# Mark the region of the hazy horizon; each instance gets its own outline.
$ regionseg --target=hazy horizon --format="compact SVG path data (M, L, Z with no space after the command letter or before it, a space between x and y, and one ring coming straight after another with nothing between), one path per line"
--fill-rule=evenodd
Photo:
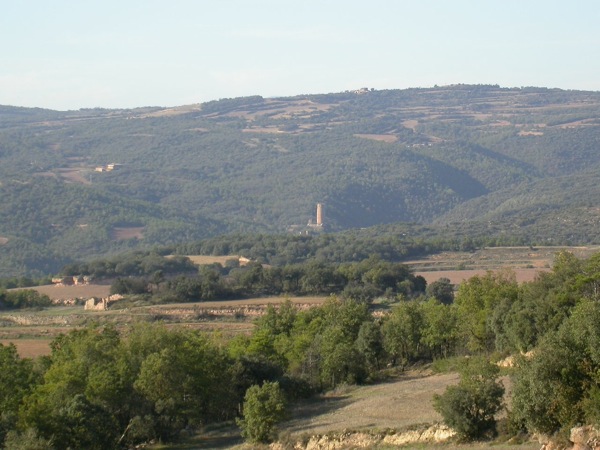
M128 108L148 106L175 106L250 95L275 97L336 92L360 88L399 89L462 84L497 84L503 87L531 86L575 90L600 91L600 28L600 9L592 0L560 1L532 1L478 2L470 0L371 1L341 0L292 2L283 0L211 0L137 1L119 2L115 0L83 2L29 0L5 4L0 23L3 63L0 67L0 104L66 110L85 108Z

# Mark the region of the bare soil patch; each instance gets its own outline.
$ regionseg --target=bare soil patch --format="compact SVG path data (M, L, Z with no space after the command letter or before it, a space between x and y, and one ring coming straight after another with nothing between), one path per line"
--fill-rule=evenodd
M354 134L355 137L378 141L388 143L393 143L398 141L398 137L392 134Z
M135 238L138 239L143 239L144 235L145 227L114 227L111 232L111 236L113 240L126 240Z
M8 243L9 239L5 237L0 236L0 245L4 245Z

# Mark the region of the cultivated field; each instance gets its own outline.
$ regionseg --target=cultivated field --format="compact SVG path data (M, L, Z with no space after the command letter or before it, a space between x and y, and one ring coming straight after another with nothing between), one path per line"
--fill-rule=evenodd
M276 304L285 301L288 297L272 297L239 300L157 305L150 305L139 302L116 303L109 311L84 311L83 306L66 306L54 307L41 311L13 311L0 314L0 342L15 342L21 355L31 357L48 353L50 341L59 334L95 321L112 323L119 327L125 327L137 321L163 321L167 326L192 328L212 333L217 331L224 339L242 333L250 333L253 327L252 321L263 313L269 304ZM532 280L541 271L551 270L556 252L567 250L584 259L599 251L600 247L535 247L486 248L470 252L446 252L420 259L406 262L416 273L425 277L429 283L444 277L449 278L454 285L475 275L485 274L487 270L513 270L519 282ZM76 286L42 286L33 288L55 300L98 298L109 296L110 287L107 283ZM240 258L236 255L220 256L197 256L189 256L195 264L224 263L228 260ZM322 303L326 297L292 297L291 301L303 309Z
M552 268L556 254L562 251L569 251L579 258L587 258L600 251L600 246L588 246L584 247L494 247L478 249L472 252L444 252L421 259L404 262L411 267L417 275L422 275L429 283L444 277L449 279L453 284L457 284L476 275L484 275L487 271L510 270L514 272L518 282L532 281L539 272L548 271Z
M87 299L93 297L101 298L106 297L110 294L110 284L90 284L88 285L75 285L71 286L59 285L45 285L31 288L49 297L53 300L64 300L78 298Z
M9 311L0 313L0 342L5 344L11 342L15 344L22 357L33 357L49 354L49 343L58 335L92 323L110 323L121 330L137 322L163 322L169 327L182 327L199 330L213 334L220 339L227 339L240 334L250 334L254 326L253 321L264 313L269 305L279 304L289 300L302 310L321 304L325 301L326 297L270 297L239 300L156 305L127 301L116 303L109 311L85 311L82 305L70 306L57 306L38 311ZM67 286L63 287L45 286L35 289L44 292L49 292L52 298L74 298L67 295L86 293L83 298L107 296L101 292L108 293L109 286L88 285L90 286Z

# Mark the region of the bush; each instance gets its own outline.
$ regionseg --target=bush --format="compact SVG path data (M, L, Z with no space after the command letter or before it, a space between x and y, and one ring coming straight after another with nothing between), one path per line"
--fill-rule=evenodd
M39 436L38 435L36 430L28 428L22 433L13 430L8 433L4 443L5 449L18 450L55 450L51 440L47 440Z
M259 443L265 443L273 440L276 436L276 424L284 419L286 411L286 404L284 396L278 382L266 382L261 386L255 385L250 387L246 392L243 408L243 419L238 419L237 422L242 431L242 436L250 442Z
M500 370L495 366L480 358L468 359L461 369L461 378L459 384L455 386L449 386L443 394L434 396L434 407L442 416L445 423L457 432L460 438L467 440L473 440L496 435L496 421L494 416L502 408L502 399L504 392L504 387L496 379Z

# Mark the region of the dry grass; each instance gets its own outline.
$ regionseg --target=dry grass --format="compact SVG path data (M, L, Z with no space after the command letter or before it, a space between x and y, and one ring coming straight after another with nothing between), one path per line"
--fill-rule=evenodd
M153 306L153 308L176 309L195 309L220 308L240 308L246 306L260 306L275 305L283 303L289 300L294 304L299 305L316 305L321 304L329 297L325 296L291 297L285 296L277 296L275 297L259 297L237 300L210 301L194 303L173 303Z
M187 257L196 265L204 265L209 264L218 263L225 266L226 261L231 260L239 260L240 256L238 255L215 256L209 255L184 255Z
M51 351L49 345L51 341L50 339L16 339L6 340L0 340L0 344L7 345L12 342L16 347L19 354L22 358L34 358L41 356L49 355Z
M83 170L79 168L62 168L57 170L57 175L59 176L67 182L76 183L87 185L92 184L87 174L90 170Z
M76 298L83 298L85 299L93 297L102 298L110 295L110 285L106 284L91 284L89 285L63 286L51 285L47 285L29 288L37 291L48 296L53 300L64 300Z
M458 382L458 374L427 375L416 372L409 372L390 382L369 386L349 387L347 392L337 394L333 392L318 399L311 400L301 404L292 411L292 418L281 427L283 431L289 432L293 435L306 433L321 434L348 429L355 430L397 428L402 428L417 424L439 422L442 418L432 407L431 400L434 394L441 394L447 386Z

